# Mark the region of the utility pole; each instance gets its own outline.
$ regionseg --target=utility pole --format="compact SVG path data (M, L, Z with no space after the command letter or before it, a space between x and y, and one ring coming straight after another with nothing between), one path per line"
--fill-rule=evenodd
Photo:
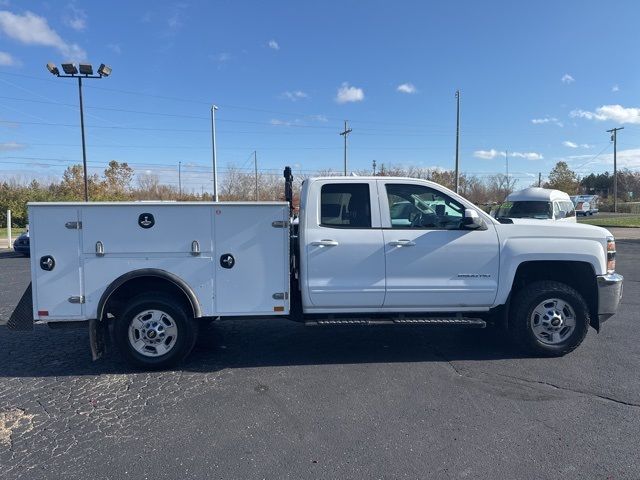
M212 146L212 152L213 174L213 201L218 202L217 176L217 168L216 147L215 124L215 111L219 108L215 105L211 105L211 124Z
M455 192L458 193L459 191L459 138L460 116L460 91L457 89L455 94L457 103L456 126L456 138L455 161Z
M179 199L181 199L182 195L182 191L181 174L181 161L179 161L179 168L178 172L179 176Z
M258 187L258 177L257 158L257 151L254 151L254 160L255 180L255 196L257 202L259 198Z
M372 163L373 171L373 176L376 176L376 168L377 164L375 158Z
M617 213L617 201L618 203L617 185L617 131L624 129L624 127L618 127L606 131L611 134L611 141L613 141L614 147L614 181L613 185L614 205L614 213Z
M539 172L538 179L538 187L541 187L541 172Z
M346 177L347 173L347 136L352 132L352 128L348 128L348 123L346 119L344 122L344 131L339 134L344 137L344 174Z
M509 171L508 155L508 151L506 149L505 151L506 173L506 187L505 191L506 193L505 197L509 195L510 191Z

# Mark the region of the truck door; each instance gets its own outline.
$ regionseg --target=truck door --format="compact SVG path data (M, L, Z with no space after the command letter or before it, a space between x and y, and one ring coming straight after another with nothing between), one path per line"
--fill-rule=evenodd
M485 230L469 230L461 229L465 206L441 191L418 182L404 183L379 181L382 223L384 227L386 283L385 307L419 307L430 308L487 307L493 304L497 292L499 261L499 245L496 231L492 224Z
M379 221L379 208L375 181L335 180L312 182L306 197L305 217L301 226L301 243L306 261L301 267L307 290L303 292L306 310L344 308L373 308L382 306L385 292L385 264L382 232Z

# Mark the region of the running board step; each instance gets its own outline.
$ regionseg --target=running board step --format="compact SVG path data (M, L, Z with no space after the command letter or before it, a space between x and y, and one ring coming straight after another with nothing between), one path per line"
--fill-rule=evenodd
M479 328L485 328L487 323L483 320L478 318L458 317L428 317L424 318L412 317L388 318L350 318L338 318L311 320L306 320L304 325L311 326L340 325L388 325L392 324L405 325L415 325L450 326L465 326Z

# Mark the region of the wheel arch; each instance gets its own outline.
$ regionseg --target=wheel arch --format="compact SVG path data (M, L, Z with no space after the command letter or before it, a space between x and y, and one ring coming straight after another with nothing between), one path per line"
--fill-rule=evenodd
M583 298L589 308L590 324L597 332L600 327L598 313L598 296L597 277L594 267L591 263L583 261L551 260L533 260L521 262L518 266L511 286L510 299L526 285L536 281L551 280L564 283L575 289Z
M148 268L135 270L122 275L114 280L103 293L97 305L96 318L99 321L103 320L105 315L108 311L108 307L112 306L114 301L125 301L140 293L152 290L158 290L176 294L181 298L190 309L195 318L201 317L202 313L200 305L196 295L192 288L182 279L173 273L160 269Z

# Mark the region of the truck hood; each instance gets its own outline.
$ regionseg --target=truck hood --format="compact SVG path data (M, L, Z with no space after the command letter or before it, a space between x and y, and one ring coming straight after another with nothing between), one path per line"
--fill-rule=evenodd
M567 222L547 221L532 219L512 219L514 224L499 224L495 225L498 233L501 238L512 237L530 237L561 238L588 238L600 241L606 243L606 237L613 236L607 229L591 225Z

